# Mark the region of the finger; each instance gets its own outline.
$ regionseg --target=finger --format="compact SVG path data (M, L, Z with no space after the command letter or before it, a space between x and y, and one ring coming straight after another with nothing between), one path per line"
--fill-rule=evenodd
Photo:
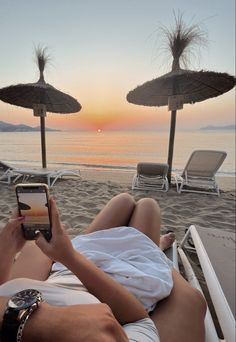
M52 224L52 231L56 233L62 231L62 228L60 219L59 212L56 205L56 203L51 197L50 202L50 208Z

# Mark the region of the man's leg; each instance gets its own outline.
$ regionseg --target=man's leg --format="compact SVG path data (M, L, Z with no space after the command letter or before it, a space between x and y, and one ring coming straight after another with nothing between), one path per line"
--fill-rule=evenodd
M206 309L206 303L201 293L197 290L191 287L177 271L173 270L173 275L174 285L170 295L165 299L158 303L155 309L151 315L151 318L154 322L159 332L161 341L170 342L204 342L205 338L204 320Z

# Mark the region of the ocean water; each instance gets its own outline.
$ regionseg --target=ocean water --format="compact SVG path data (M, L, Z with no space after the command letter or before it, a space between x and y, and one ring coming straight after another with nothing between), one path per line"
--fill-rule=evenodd
M167 162L169 132L147 131L138 131L130 132L126 131L104 132L46 132L47 156L48 167L81 168L129 169L133 170L139 161L160 162ZM197 131L176 131L173 164L173 170L178 171L182 170L186 163L192 151L196 149L209 149L222 150L227 152L227 157L219 171L219 175L235 176L235 131ZM41 166L40 132L0 132L0 160L16 164L23 165Z

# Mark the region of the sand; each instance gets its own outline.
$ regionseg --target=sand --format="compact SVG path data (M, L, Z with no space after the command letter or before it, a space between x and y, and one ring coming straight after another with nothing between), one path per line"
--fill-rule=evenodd
M163 232L170 229L176 233L177 240L181 240L184 235L185 230L192 224L202 227L211 227L218 228L230 231L235 231L235 180L233 177L223 178L219 178L219 182L222 192L220 197L211 195L188 193L178 194L174 187L167 193L152 191L131 191L131 184L133 172L116 171L86 170L81 170L82 178L78 179L70 178L59 180L50 191L56 200L61 214L61 219L71 237L83 233L83 231L107 202L111 198L119 193L126 192L134 196L136 200L146 197L154 198L160 205L162 216L162 223L161 228ZM0 227L8 220L11 211L16 205L14 186L0 183Z

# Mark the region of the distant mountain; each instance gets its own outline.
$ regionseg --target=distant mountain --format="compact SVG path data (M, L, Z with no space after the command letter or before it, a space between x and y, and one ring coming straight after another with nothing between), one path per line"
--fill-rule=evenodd
M236 125L232 125L220 126L216 126L211 125L204 127L200 128L200 130L234 130L236 129Z
M0 122L0 132L27 132L40 131L40 126L34 127L29 126L22 124L20 124L16 125L1 121ZM46 128L46 131L60 131L56 129Z

